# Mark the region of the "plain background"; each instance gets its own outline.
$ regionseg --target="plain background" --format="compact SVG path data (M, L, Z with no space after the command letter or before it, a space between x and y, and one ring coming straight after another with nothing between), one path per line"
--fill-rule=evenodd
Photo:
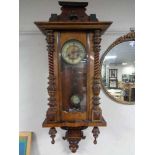
M46 1L37 0L37 4L35 0L27 1L20 0L20 25L19 68L19 106L19 131L32 131L33 133L32 147L31 151L32 155L46 155L54 153L56 155L65 155L72 154L68 147L68 142L61 139L65 132L59 128L56 138L56 143L52 146L50 142L52 140L48 134L49 129L42 128L41 125L45 117L46 111L48 107L47 104L47 89L48 66L46 46L45 38L38 30L33 23L35 20L48 20L51 12L60 13L60 8L57 1ZM76 154L83 155L97 155L101 154L110 155L134 155L134 105L124 105L113 102L101 91L100 95L101 99L100 101L103 114L108 124L107 128L100 128L101 133L99 136L97 145L93 145L93 137L91 132L92 128L86 129L84 132L87 138L79 142L79 148ZM94 1L90 0L87 11L88 13L95 13L100 20L109 20L114 22L107 32L102 38L101 49L101 54L105 51L108 46L117 38L129 32L130 28L134 26L134 0L126 1L119 0L117 3L113 0L107 1Z
M155 109L154 102L154 90L155 84L152 79L154 79L155 75L153 66L155 66L154 56L155 58L154 49L154 40L155 30L154 13L155 15L154 5L155 5L153 0L142 1L140 0L136 0L136 80L136 143L136 155L155 154L154 144L155 134L155 127L154 120L155 116L154 109ZM19 72L18 53L19 49L18 47L19 39L18 35L19 29L18 23L19 17L18 19L19 12L18 1L4 1L1 2L0 17L3 24L0 24L1 35L0 39L1 43L0 71L1 69L0 84L1 104L0 113L1 117L0 118L1 125L0 132L1 142L0 140L1 150L1 154L18 154L18 131L19 133L18 120L19 117L18 112L18 103L19 93L18 84L19 78L18 76ZM111 146L111 150L114 146L110 144ZM97 146L93 147L96 149ZM98 152L101 154L103 152ZM54 154L54 152L51 153Z

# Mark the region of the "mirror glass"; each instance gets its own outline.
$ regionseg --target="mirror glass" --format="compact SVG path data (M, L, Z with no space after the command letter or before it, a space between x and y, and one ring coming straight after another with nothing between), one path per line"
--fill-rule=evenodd
M127 104L134 104L135 100L135 41L127 41L120 43L112 48L105 54L101 63L101 75L102 85L105 92L110 98L120 103Z

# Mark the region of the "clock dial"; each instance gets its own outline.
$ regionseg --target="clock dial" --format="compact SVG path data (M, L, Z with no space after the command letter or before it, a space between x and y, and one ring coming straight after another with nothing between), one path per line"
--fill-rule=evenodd
M77 64L82 60L83 60L86 54L85 48L84 47L79 41L75 40L70 40L68 41L63 45L62 50L62 57L65 62L69 64Z

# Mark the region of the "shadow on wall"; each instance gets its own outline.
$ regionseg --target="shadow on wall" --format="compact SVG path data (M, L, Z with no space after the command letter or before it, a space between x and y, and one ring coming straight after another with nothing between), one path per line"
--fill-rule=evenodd
M32 139L31 150L31 155L41 155L39 152L38 140L36 135L33 131L32 135Z

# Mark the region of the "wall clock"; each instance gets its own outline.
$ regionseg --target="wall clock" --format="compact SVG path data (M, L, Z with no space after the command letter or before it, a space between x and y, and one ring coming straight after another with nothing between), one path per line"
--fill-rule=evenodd
M46 117L43 123L43 127L47 127L50 128L49 133L52 139L52 144L56 143L54 139L57 133L56 126L67 131L63 139L69 141L69 147L72 152L76 152L80 140L85 138L83 130L90 126L93 127L94 144L97 143L96 139L99 133L99 126L106 126L106 122L102 116L102 111L99 106L100 81L100 70L99 55L100 49L101 35L105 32L112 22L101 22L97 19L95 14L86 15L86 10L87 2L64 2L60 1L59 3L62 11L60 15L55 14L51 14L49 21L45 22L34 22L37 26L46 37L47 43L48 56L49 66L49 81L48 92L49 96L48 103L49 107L46 114Z

